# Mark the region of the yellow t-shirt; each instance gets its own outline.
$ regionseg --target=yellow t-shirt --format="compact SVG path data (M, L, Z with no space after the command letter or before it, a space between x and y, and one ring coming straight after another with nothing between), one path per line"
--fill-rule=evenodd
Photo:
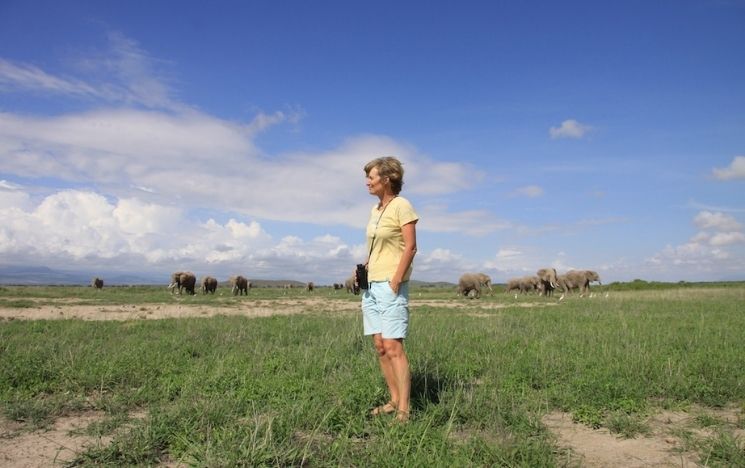
M375 237L372 251L370 255L368 266L368 281L386 281L391 279L396 271L405 246L402 233L402 226L419 219L409 201L397 195L389 204L381 216L377 203L372 207L369 221L366 228L367 250L370 251L371 241ZM403 281L409 280L413 264L404 275Z

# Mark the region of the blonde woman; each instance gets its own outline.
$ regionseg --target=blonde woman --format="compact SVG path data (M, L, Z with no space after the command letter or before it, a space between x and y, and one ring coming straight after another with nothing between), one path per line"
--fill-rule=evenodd
M362 293L362 304L364 335L372 335L374 347L377 352L381 371L391 396L388 402L373 409L371 415L395 414L396 419L403 422L409 421L411 377L408 358L404 349L404 340L408 335L409 309L408 303L409 285L413 261L416 251L416 225L418 217L409 201L399 195L403 185L403 168L399 160L393 157L382 157L370 161L364 168L368 192L380 200L372 207L366 231L368 253L367 265L369 288Z

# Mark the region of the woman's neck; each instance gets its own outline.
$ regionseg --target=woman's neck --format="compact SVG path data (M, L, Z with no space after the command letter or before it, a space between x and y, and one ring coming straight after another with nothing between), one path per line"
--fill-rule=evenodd
M378 206L378 210L386 209L385 208L390 202L397 197L397 195L390 193L386 193L380 198L380 202Z

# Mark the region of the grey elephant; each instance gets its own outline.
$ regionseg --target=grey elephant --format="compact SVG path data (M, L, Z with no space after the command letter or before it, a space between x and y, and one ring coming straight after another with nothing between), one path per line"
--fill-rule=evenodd
M514 290L520 290L521 288L520 289L521 278L512 278L507 281L507 282L505 286L505 293L509 293Z
M536 275L539 279L539 294L548 296L552 296L554 289L558 288L557 279L558 275L554 268L542 268L537 271Z
M480 285L488 289L490 296L493 292L492 287L492 282L490 277L484 273L476 273L479 279Z
M526 294L532 291L538 290L538 286L540 281L537 276L523 276L525 277L513 278L509 280L506 286L505 292L508 293L514 290L519 290L521 294Z
M214 294L218 285L217 279L211 276L206 276L202 278L201 285L202 293L205 294L210 293Z
M168 288L173 294L176 289L180 295L182 290L186 290L189 294L193 295L195 294L196 276L191 272L176 272L171 275L171 281Z
M345 282L345 287L347 292L357 295L360 293L360 289L358 284L354 276L350 276Z
M481 294L482 278L479 273L464 273L459 279L457 289L457 293L466 297L472 297L479 298Z
M96 277L92 279L91 286L97 289L102 289L104 285L103 279L99 278L100 277Z
M590 284L592 282L597 282L602 285L600 278L597 272L590 270L571 270L562 275L560 275L558 280L559 284L562 288L563 292L569 293L574 289L578 289L580 293L580 297L582 297L589 292Z
M229 282L233 295L248 295L249 283L248 279L240 275L229 277Z

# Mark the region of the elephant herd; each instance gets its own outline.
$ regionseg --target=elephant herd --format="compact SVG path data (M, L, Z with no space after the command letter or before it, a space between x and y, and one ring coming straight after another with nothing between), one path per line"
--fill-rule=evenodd
M505 287L505 292L518 291L523 294L534 292L540 295L552 296L555 289L562 289L562 300L565 294L569 294L574 290L578 290L581 297L588 293L591 281L601 283L600 278L597 272L590 270L570 270L559 276L554 268L541 268L533 275L509 279ZM483 288L487 288L491 295L492 291L491 278L483 273L465 273L459 278L457 289L459 295L476 298L480 297Z
M542 268L537 271L535 275L530 275L511 279L506 283L505 292L518 291L522 294L526 294L531 292L535 292L540 295L552 296L555 289L561 289L563 299L564 294L569 294L574 290L578 290L581 298L588 293L591 282L596 282L602 284L599 276L597 272L590 270L570 270L559 276L554 268Z
M191 272L176 272L171 275L171 280L168 287L172 294L177 292L179 295L184 291L192 295L196 294L195 290L196 284L196 276ZM233 295L247 295L252 283L248 279L241 275L231 276L228 281L231 291ZM208 293L215 294L218 284L217 279L211 276L204 276L201 281L201 290L204 295Z

